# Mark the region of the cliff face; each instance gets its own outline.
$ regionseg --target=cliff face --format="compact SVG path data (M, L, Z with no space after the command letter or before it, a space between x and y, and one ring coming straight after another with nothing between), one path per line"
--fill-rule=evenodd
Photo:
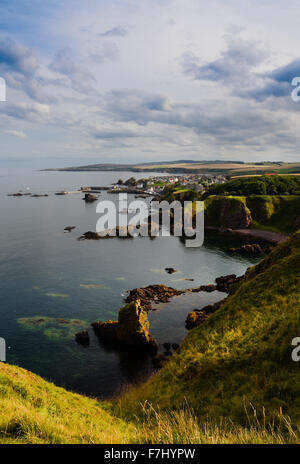
M205 203L205 224L212 227L237 229L250 227L257 228L263 228L279 232L292 233L298 230L300 225L300 196L292 195L253 195L240 197L222 196L217 195L206 198Z
M252 223L252 219L251 212L247 206L245 198L241 197L226 197L213 196L205 200L205 225L224 229L228 228L235 229L241 229L250 227Z

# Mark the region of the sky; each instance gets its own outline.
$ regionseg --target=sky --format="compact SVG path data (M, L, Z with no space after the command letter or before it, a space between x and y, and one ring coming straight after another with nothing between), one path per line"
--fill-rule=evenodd
M204 160L279 161L300 161L300 103L291 98L293 77L300 76L300 3L296 0L122 0L0 0L0 77L6 82L6 101L0 101L0 164L9 162L56 167L102 162L115 163L133 163L182 159Z

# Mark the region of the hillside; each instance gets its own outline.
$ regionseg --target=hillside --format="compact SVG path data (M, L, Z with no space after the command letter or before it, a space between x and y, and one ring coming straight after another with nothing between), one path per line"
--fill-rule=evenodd
M182 188L172 185L166 187L160 199L170 202L177 200L181 202L199 200L205 201L205 225L210 227L240 229L246 228L261 229L288 234L294 233L300 226L300 177L294 176L261 176L236 179L220 184L214 184L208 187L204 193L187 188Z
M277 247L257 266L249 269L244 280L227 299L222 306L201 325L190 331L178 352L174 354L164 368L147 382L124 393L121 398L105 403L65 391L20 368L0 363L0 443L172 443L264 443L299 442L300 436L298 424L300 420L300 373L298 364L291 360L291 340L300 334L300 231L290 239ZM291 417L293 431L287 415Z
M38 376L21 368L0 363L0 443L125 443L132 443L136 437L136 429L130 424L111 416L105 409L105 405L95 400L76 394L71 393L50 383L45 381Z
M139 413L138 404L147 401L160 410L183 407L185 403L194 410L198 418L203 420L207 417L217 420L227 417L239 424L247 424L245 408L255 408L257 416L272 420L281 411L290 416L297 424L300 419L300 373L298 364L291 360L291 340L300 335L300 231L288 241L280 245L257 266L249 270L244 282L206 322L191 331L184 341L178 354L174 355L162 371L139 389L124 396L120 402L123 412L130 415Z

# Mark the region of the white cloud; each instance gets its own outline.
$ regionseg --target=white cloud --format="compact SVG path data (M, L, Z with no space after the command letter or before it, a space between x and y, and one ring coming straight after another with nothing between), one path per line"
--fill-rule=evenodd
M26 26L23 31L24 16L16 2L10 0L14 6L14 23L10 24L7 16L7 37L0 38L0 74L7 82L7 102L0 105L0 128L12 132L28 133L26 125L30 125L30 137L24 139L24 153L38 152L42 140L46 154L56 156L71 156L73 151L84 156L110 159L156 159L178 157L198 158L285 159L298 157L300 142L298 135L298 113L300 106L291 101L289 94L289 80L293 73L300 72L298 50L289 44L297 43L299 33L297 18L300 8L293 0L271 4L266 0L247 2L213 0L204 4L195 0L184 2L177 0L143 0L139 2L109 0L63 1L58 9L46 2L28 11ZM293 7L294 15L289 14L289 7Z
M79 63L78 57L74 56L69 48L63 48L58 51L49 66L49 69L61 75L66 76L71 85L73 89L81 93L86 93L88 94L95 93L95 88L96 80L93 75L89 68Z
M50 109L49 105L32 102L22 103L8 104L0 107L0 113L11 117L15 119L20 119L26 121L36 122L38 123L42 122L46 120L50 113Z
M5 133L9 135L11 135L18 138L26 138L26 134L22 131L14 130L6 130Z

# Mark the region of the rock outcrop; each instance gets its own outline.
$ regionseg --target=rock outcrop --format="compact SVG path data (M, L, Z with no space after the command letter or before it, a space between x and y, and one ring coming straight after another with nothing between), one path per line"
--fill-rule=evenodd
M99 240L104 238L106 237L101 236L96 232L92 231L88 231L81 235L78 240ZM108 236L107 237L108 239Z
M221 292L230 293L230 290L231 292L233 286L241 281L244 277L245 276L241 276L237 277L236 274L230 274L232 275L222 276L215 279L216 285L216 289Z
M64 228L64 231L69 232L70 232L76 228L75 226L68 226Z
M38 198L47 197L50 195L46 194L32 194L31 193L30 198Z
M211 284L207 284L209 285L200 285L202 286L192 288L191 291L194 293L200 292L202 291L210 293L217 290L217 285Z
M143 307L140 300L136 300L129 303L122 307L119 312L118 321L109 320L105 322L96 322L92 324L95 333L104 343L108 343L114 345L125 345L130 348L138 349L147 352L152 355L155 355L157 351L157 346L156 342L149 332L149 323L147 313Z
M19 197L28 196L32 196L32 194L28 192L24 193L25 192L16 192L18 193L8 194L6 195L9 197Z
M212 305L208 305L201 309L196 309L189 313L186 320L186 328L189 330L201 324L202 323L212 314L219 308L224 301L225 300L222 300Z
M251 225L252 221L251 213L248 207L242 202L235 201L233 206L232 201L223 201L221 209L221 216L220 218L223 229L240 229L247 228Z
M98 199L97 196L90 193L86 193L83 199L86 203L91 203L97 200Z
M176 272L177 272L174 268L170 267L166 267L168 268L165 268L165 270L168 274L172 274Z
M119 238L130 239L134 237L130 234L132 229L130 225L127 229L127 227L120 227L118 226L114 229L106 230L106 231L102 233L98 233L93 231L90 231L86 232L77 239L80 240L96 240L107 239L117 237Z
M232 253L237 253L242 254L248 256L255 256L260 255L264 252L262 248L259 244L247 244L240 247L235 248L231 248L228 250Z
M179 290L163 285L152 285L142 288L136 288L130 291L128 295L125 300L126 303L129 303L133 301L140 300L143 307L145 311L149 311L154 309L152 306L152 302L159 303L165 303L169 301L171 297L183 294L186 290Z

